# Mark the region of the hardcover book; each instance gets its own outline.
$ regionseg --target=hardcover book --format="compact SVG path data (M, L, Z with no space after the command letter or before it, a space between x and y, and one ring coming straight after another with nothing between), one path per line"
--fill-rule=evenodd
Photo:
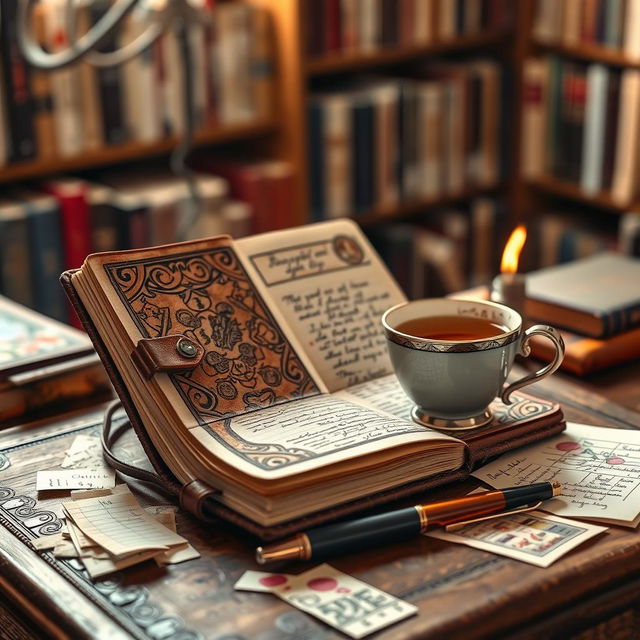
M527 279L527 315L591 337L604 337L617 334L640 324L640 294L637 284L640 278L640 261L632 257L604 252L597 255L563 265L546 268L529 275Z
M517 404L499 409L497 422L461 440L420 426L409 420L409 402L393 375L380 322L382 312L405 297L357 226L346 219L234 240L224 236L146 249L89 255L81 269L62 275L65 287L99 352L131 420L160 473L170 472L178 482L183 506L201 514L204 497L210 509L264 537L271 537L468 475L473 462L563 429L559 407L520 394Z

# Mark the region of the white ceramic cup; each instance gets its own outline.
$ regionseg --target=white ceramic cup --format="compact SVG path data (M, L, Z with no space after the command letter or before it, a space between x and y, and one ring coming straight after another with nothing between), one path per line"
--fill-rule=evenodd
M535 325L524 331L522 318L515 310L495 302L446 298L435 298L402 303L386 311L381 318L392 363L401 386L415 404L412 416L415 421L426 426L448 430L458 430L474 428L487 424L491 420L490 403L498 396L508 405L513 391L550 375L560 366L564 355L564 343L559 333L552 327L545 325ZM405 322L422 317L465 316L484 319L506 328L492 337L470 340L442 340L419 337L400 332L397 328ZM504 388L504 385L516 355L528 356L530 352L529 341L533 335L542 335L551 340L556 350L554 361Z

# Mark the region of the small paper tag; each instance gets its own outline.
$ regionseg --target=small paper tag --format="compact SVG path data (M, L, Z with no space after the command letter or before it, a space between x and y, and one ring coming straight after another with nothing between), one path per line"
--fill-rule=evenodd
M237 590L245 590L271 592L295 607L308 613L353 638L361 638L417 613L416 607L337 570L326 563L299 575L247 571L233 587Z
M65 458L61 466L65 468L89 467L101 470L107 466L102 454L101 439L95 436L77 435L66 453Z
M246 571L234 585L234 590L261 592L274 592L279 588L288 585L292 579L297 576L287 574L252 571Z
M96 489L111 488L115 486L115 473L112 469L103 471L92 469L69 469L65 470L56 470L38 471L36 478L36 491L64 490L79 489Z

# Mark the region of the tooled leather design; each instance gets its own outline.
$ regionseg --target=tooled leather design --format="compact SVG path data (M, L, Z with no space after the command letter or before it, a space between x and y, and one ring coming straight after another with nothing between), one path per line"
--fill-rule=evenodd
M268 309L230 247L219 247L175 256L149 258L105 265L106 273L133 321L143 336L150 338L180 333L202 346L206 352L201 362L193 371L168 374L176 389L191 412L201 424L295 398L318 394L319 390Z

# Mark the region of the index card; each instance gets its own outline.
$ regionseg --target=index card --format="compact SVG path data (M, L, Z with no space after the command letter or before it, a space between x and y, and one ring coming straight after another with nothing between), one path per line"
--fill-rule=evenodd
M100 438L93 436L77 435L66 453L65 458L61 465L64 468L88 467L98 469L109 468L102 454L102 447Z
M543 502L541 509L558 515L605 521L632 527L640 511L640 504L637 499L640 482L640 431L605 428L567 422L567 429L562 434L504 455L475 471L472 475L499 489L511 486L521 486L544 481L559 481L562 486L562 495Z
M36 491L59 490L84 489L98 489L111 488L115 486L115 472L110 469L101 470L93 469L68 469L64 470L55 470L37 471L36 480Z
M131 493L117 493L111 495L63 503L67 514L82 531L87 536L112 554L118 556L151 549L164 549L187 542L184 538L166 528L144 511Z

